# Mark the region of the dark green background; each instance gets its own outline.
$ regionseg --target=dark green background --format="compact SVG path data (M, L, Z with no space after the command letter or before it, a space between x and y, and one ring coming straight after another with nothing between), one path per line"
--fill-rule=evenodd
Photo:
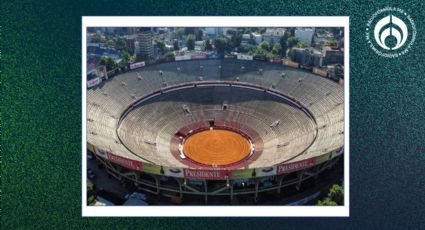
M164 1L68 1L3 1L1 3L1 137L1 180L2 186L1 207L2 229L13 229L108 228L122 229L129 228L166 229L208 228L215 229L232 228L236 229L273 228L342 228L363 229L367 228L386 229L398 228L407 229L425 227L425 178L424 174L425 164L425 107L425 58L424 43L425 2L421 0L413 1L383 1L375 2L353 1L286 1L182 1L175 3ZM81 19L83 15L274 15L278 16L287 15L345 15L350 16L350 153L350 218L136 218L81 218ZM365 34L366 22L375 11L386 6L396 6L408 12L417 23L417 40L409 54L396 59L386 59L378 56L366 45Z

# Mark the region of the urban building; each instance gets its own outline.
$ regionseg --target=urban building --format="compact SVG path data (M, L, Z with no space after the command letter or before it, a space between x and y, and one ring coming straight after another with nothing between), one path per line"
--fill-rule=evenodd
M319 67L323 65L323 58L322 53L318 50L311 48L293 48L291 52L291 59L301 65L311 67Z
M153 40L153 35L151 31L149 30L144 30L146 31L141 31L137 36L135 43L135 54L143 60L147 60L152 58L154 53Z
M262 39L263 41L267 41L270 45L272 45L276 43L279 43L280 39L285 33L286 30L283 28L268 28L264 34L262 34Z
M308 46L311 46L313 38L314 32L315 34L315 29L313 28L297 28L295 31L295 37L300 41L304 42L308 44Z
M323 60L323 64L326 65L339 64L343 65L344 63L344 49L336 46L334 47L329 46L325 46L323 49L323 56L324 56Z

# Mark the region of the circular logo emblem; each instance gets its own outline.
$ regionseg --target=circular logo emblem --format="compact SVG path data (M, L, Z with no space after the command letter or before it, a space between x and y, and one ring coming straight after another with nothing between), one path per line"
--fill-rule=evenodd
M389 58L395 58L405 54L410 50L416 38L416 27L412 18L402 9L391 7L387 7L376 11L368 21L366 31L366 38L370 47L371 47L374 52L381 56Z

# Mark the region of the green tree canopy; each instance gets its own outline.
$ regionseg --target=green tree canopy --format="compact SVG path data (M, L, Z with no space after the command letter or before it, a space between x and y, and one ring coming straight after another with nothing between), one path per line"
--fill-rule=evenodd
M195 44L195 40L193 36L194 35L189 34L187 37L186 42L188 49L189 50L194 50Z
M117 67L117 63L110 57L106 56L102 56L104 57L101 57L100 63L101 65L105 65L107 70L108 71L116 68Z
M323 201L319 200L317 204L317 206L337 206L338 204L334 201L329 198L325 198Z
M219 54L224 54L229 51L231 46L230 45L230 40L226 37L220 37L216 39L215 40L214 44L216 49Z
M289 38L288 36L287 45L288 43L288 48L292 48L293 47L298 43L298 39L296 37L292 36L290 36Z
M231 37L231 46L232 46L231 48L233 49L240 46L242 39L242 35L240 34L236 31Z
M262 48L261 49L268 51L270 50L270 46L268 42L267 41L263 41L258 45Z
M169 58L175 57L175 53L172 51L167 52L164 56L164 57Z
M205 39L205 50L208 51L212 51L213 49L211 42L208 38L206 41Z
M282 47L281 47L280 43L275 43L277 44L274 44L271 52L273 55L277 55L281 53L281 51Z
M156 39L155 42L156 43L158 48L162 54L164 54L166 50L165 49L165 41L162 39Z
M202 41L203 37L203 31L200 29L199 29L196 34L196 40L198 41Z
M297 44L297 47L300 48L307 48L308 46L308 44L307 43L303 41L299 41Z
M173 45L173 47L175 51L180 50L179 43L178 45L178 40L174 40Z
M177 28L175 32L176 32L177 36L181 38L185 35L185 28Z
M326 198L325 199L321 201L319 200L317 204L317 205L322 206L330 206L343 205L344 201L344 192L343 187L337 184L334 184L330 189L328 194Z
M336 46L337 44L337 40L329 40L331 41L327 41L326 44L328 46Z
M286 54L288 47L288 43L289 31L285 31L284 35L281 37L279 42L281 46L281 56L284 57L286 56Z

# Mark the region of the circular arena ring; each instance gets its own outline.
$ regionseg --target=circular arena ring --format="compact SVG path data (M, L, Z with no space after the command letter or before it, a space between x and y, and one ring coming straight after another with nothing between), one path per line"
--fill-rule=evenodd
M208 165L224 166L236 163L248 157L252 151L251 145L250 141L238 133L229 130L221 129L215 129L211 127L211 129L198 132L193 134L184 141L182 154L194 161L201 164Z
M201 60L176 62L147 66L121 74L105 81L88 91L87 112L87 130L88 146L103 163L113 172L138 184L162 190L182 194L234 195L235 186L259 181L265 179L270 180L273 188L279 190L286 185L284 178L291 178L287 175L299 172L296 176L301 181L317 174L335 162L343 151L344 135L344 95L343 86L330 80L299 69L264 62L224 59L220 60ZM225 188L217 192L208 192L208 186L199 180L222 182ZM263 191L261 186L257 185L247 192L246 188L241 194L256 193ZM162 183L159 177L174 178L177 183L171 182ZM199 189L195 186L205 187Z

